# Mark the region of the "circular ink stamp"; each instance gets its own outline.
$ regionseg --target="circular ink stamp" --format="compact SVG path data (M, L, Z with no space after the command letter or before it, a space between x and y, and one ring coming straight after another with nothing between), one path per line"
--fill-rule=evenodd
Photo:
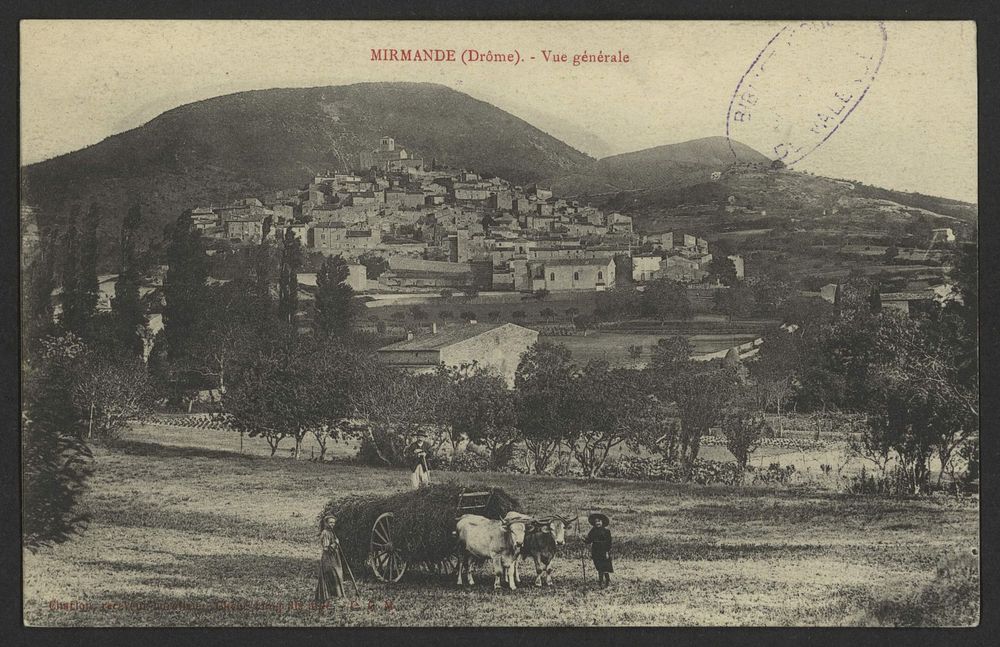
M884 24L872 22L805 22L784 27L775 34L756 57L740 80L731 99L727 115L726 135L735 159L740 161L732 142L737 141L789 166L799 162L826 142L858 107L875 80L886 51L887 36Z

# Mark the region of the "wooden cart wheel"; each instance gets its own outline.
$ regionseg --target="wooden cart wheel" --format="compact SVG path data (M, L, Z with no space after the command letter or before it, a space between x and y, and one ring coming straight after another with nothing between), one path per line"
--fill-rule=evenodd
M374 523L370 540L369 563L375 576L381 581L392 582L398 582L407 569L408 562L397 546L392 543L391 521L395 516L390 511L379 516Z

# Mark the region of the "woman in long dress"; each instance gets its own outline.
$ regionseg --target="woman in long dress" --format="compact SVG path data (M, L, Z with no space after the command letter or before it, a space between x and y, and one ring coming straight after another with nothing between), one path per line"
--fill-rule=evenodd
M322 551L319 567L319 578L315 594L315 602L327 602L331 597L344 597L343 574L343 568L339 546L339 541L334 532L334 527L336 523L336 516L328 515L323 519L320 540Z

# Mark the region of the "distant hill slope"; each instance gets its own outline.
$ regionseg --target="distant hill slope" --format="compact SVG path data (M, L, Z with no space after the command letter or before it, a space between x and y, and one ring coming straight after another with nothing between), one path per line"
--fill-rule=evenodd
M277 189L304 185L313 174L357 167L361 150L376 148L380 136L394 136L398 145L439 163L493 173L519 183L577 172L591 166L594 159L503 110L441 85L420 83L366 83L346 86L249 91L196 102L166 112L140 127L111 137L93 146L23 168L24 199L47 214L61 215L71 202L102 201L111 213L122 213L134 200L143 205L148 227L156 228L176 217L183 209Z
M730 141L723 137L708 137L601 158L586 172L554 178L551 182L554 189L560 194L585 196L616 192L652 189L660 190L691 185L709 180L711 172L724 171L736 161L768 164L770 160L758 152L743 144L733 141L730 148Z

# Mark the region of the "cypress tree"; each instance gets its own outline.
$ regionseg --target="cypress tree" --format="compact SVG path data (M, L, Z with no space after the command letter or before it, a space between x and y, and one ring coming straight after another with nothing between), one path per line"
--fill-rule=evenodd
M290 227L285 232L282 249L279 282L279 315L283 321L294 323L297 306L297 300L298 286L297 275L302 263L301 243Z
M62 291L60 300L62 308L60 320L63 328L80 336L83 328L82 322L81 303L79 219L80 215L80 209L79 205L74 205L70 213L68 221L61 235L61 250L62 254L61 271L61 283Z
M142 330L146 327L146 319L140 299L138 257L136 249L139 224L141 220L141 212L138 205L134 205L129 210L122 223L119 245L119 273L115 288L115 296L112 304L118 340L124 350L140 356L143 352Z
M347 283L349 272L348 265L341 255L325 258L317 274L317 292L316 297L317 327L320 332L327 335L343 335L349 332L353 314L352 305L353 290Z
M207 296L208 260L203 248L201 233L192 227L190 212L184 212L177 220L170 233L170 240L166 251L168 267L164 284L164 291L166 302L163 314L164 328L170 360L176 360L186 356L197 326L200 322L206 307Z
M99 288L97 266L99 251L98 235L101 216L100 210L97 204L92 203L84 219L79 261L78 298L78 315L80 322L79 335L86 336L88 325L95 313L99 297Z

